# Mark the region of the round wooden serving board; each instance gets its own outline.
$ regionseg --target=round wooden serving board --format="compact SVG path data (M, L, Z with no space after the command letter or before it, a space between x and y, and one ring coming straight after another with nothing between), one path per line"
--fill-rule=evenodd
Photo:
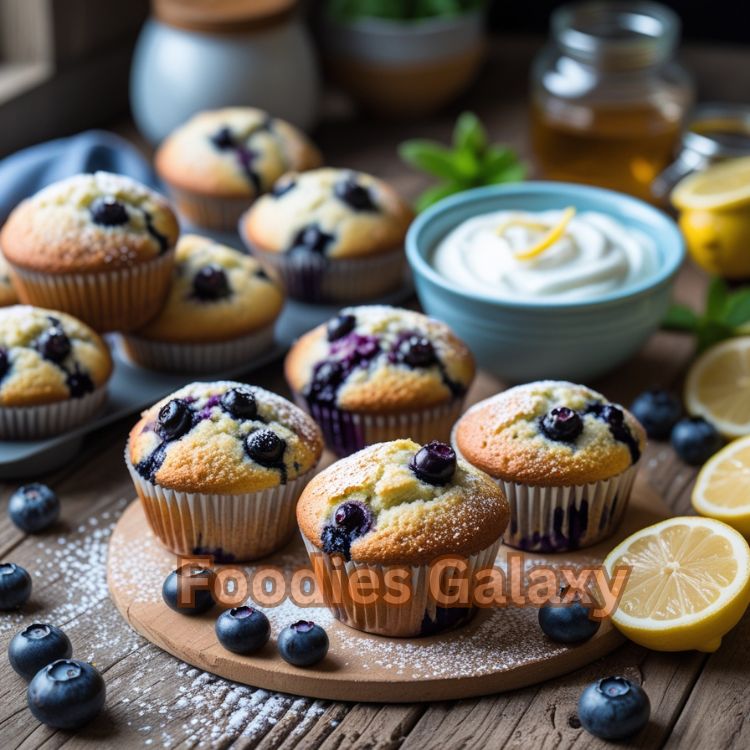
M337 622L324 607L299 607L288 598L276 607L264 609L272 624L272 639L259 654L247 657L231 653L220 646L213 631L218 609L198 617L183 616L166 607L161 598L161 584L176 564L176 557L159 546L149 528L139 500L130 504L113 532L109 550L108 579L111 596L125 620L142 636L185 662L231 680L261 688L323 699L380 702L409 702L454 699L511 690L547 680L586 665L616 648L624 638L606 621L592 640L575 647L560 646L545 638L538 625L536 608L510 606L500 609L484 609L465 627L436 636L416 639L388 639L359 632ZM596 566L614 545L629 534L668 515L662 500L642 482L637 482L630 505L617 534L596 547L570 553L524 555L524 566ZM275 648L275 638L284 626L300 619L314 620L325 628L330 638L330 652L324 661L310 669L297 669L282 660ZM242 566L250 575L260 567L273 565L287 574L309 562L299 537L280 552L262 561ZM502 547L496 564L503 568L509 548Z

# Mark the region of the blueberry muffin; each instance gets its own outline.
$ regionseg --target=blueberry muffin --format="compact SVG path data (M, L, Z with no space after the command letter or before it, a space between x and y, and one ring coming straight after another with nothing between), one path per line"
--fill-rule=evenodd
M192 224L201 227L234 232L242 212L260 195L267 192L281 175L290 170L302 171L319 166L322 162L321 154L303 133L288 123L258 109L237 107L198 113L166 138L156 153L155 164L158 172L174 196L180 213Z
M541 381L515 387L477 404L464 415L455 427L453 439L457 451L470 463L492 476L504 490L511 504L511 523L504 542L526 550L557 551L589 546L602 540L615 531L627 504L646 439L644 428L623 406L610 403L599 393L583 386L561 381Z
M198 235L186 235L178 241L174 279L165 305L157 317L136 332L124 336L123 341L127 354L137 364L157 370L188 373L216 372L252 362L253 358L271 348L274 340L274 326L283 306L283 294L278 284L269 278L255 258Z
M7 263L4 257L0 253L0 307L18 304L18 296L12 283Z
M79 318L98 331L131 330L141 326L157 314L164 302L171 279L175 246L179 230L176 218L165 199L147 187L129 178L104 172L81 174L50 185L17 206L10 215L0 235L0 245L9 265L13 282L21 301L66 312Z
M341 456L350 454L369 444L404 437L426 442L435 439L448 440L452 426L462 411L465 394L475 375L474 359L466 346L445 324L413 311L385 306L363 306L344 309L327 323L312 330L295 343L285 360L285 376L298 404L307 410L322 428L328 447Z
M217 563L259 558L283 546L295 529L294 509L297 499L322 455L322 439L316 425L306 414L285 399L261 388L228 381L189 384L146 410L130 432L125 460L153 532L164 547L179 555L203 554L212 555Z
M342 303L367 301L394 290L403 284L405 268L404 239L413 214L407 203L386 183L367 174L342 169L324 168L300 174L288 174L281 178L270 193L258 201L241 220L241 233L248 247L270 271L280 277L290 297L305 301Z
M106 385L112 372L112 360L107 346L97 334L83 323L67 314L23 305L0 308L0 439L32 439L59 433L84 423L102 406L106 398Z
M485 474L458 459L450 446L435 441L423 446L410 440L403 439L371 446L336 463L316 476L305 488L297 506L297 519L325 600L337 618L351 627L386 636L430 635L466 621L472 612L470 597L477 572L492 567L509 517L508 503L501 489ZM376 601L365 604L355 601L344 584L342 596L335 596L333 583L343 570L345 575L368 569L370 578L382 582L386 571L401 571L403 583L411 588L405 602L399 605L385 601L381 585ZM450 556L466 563L467 600L452 607L443 606L428 585L431 564Z

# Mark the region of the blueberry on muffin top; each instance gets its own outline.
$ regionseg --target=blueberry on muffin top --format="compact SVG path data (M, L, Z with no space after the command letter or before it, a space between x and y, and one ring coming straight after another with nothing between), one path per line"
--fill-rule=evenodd
M289 124L258 109L235 107L198 113L166 138L156 154L156 165L161 176L173 185L199 193L229 197L252 197L268 191L276 180L287 171L313 168L321 164L321 155L304 134Z
M499 539L508 523L509 507L504 494L491 479L462 460L457 460L450 446L433 442L424 447L410 440L403 439L373 445L334 464L316 476L305 488L297 506L298 522L305 537L322 551L362 563L420 565L447 554L468 556L485 549Z
M131 267L141 262L155 258L173 248L179 232L177 219L164 198L149 188L127 177L104 172L80 174L50 185L24 201L13 210L0 235L0 244L9 261L23 268L53 273L101 271Z
M80 321L66 314L25 305L16 305L0 309L0 406L27 406L47 404L71 398L80 398L100 387L108 380L112 370L112 361L108 348L96 333Z
M298 174L287 174L278 181L271 192L256 202L243 220L248 240L261 249L274 252L312 253L331 258L354 258L399 248L403 243L407 228L413 217L410 207L385 182L364 173L341 169L321 168Z
M129 435L128 460L141 477L164 488L195 493L243 493L264 490L292 481L317 465L322 451L322 439L316 425L306 414L283 398L261 388L228 381L210 383L191 383L146 410Z
M562 381L540 381L509 389L474 406L459 420L454 431L454 438L458 451L471 463L497 478L529 484L550 485L584 484L616 476L638 461L645 446L645 432L639 422L622 406L608 402L601 394L586 387Z
M475 368L472 356L466 347L445 324L413 311L385 306L359 306L345 309L326 324L319 326L301 338L290 351L285 363L286 378L293 390L305 397L309 403L355 411L384 412L426 408L464 394L473 379Z
M136 333L139 337L157 341L180 342L207 342L227 340L246 335L271 323L279 316L283 303L283 295L278 285L268 277L254 258L231 248L197 235L182 236L177 244L175 274L167 301L159 315Z

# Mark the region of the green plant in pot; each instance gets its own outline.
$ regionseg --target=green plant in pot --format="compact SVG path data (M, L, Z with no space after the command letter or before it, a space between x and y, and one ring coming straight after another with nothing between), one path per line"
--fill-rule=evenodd
M327 0L324 6L322 25L323 56L330 75L356 100L372 112L385 116L407 117L429 114L453 99L467 87L479 69L484 53L484 0Z

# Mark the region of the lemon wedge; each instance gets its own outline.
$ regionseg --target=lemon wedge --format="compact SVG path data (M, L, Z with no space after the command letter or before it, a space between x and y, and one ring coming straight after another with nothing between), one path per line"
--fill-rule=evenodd
M691 498L694 509L702 515L719 520L730 525L745 536L750 536L750 435L729 444L709 459L699 473Z
M537 231L546 231L542 238L528 248L514 252L514 258L521 260L529 260L541 254L556 242L560 240L576 212L575 207L568 207L564 211L558 223L551 228L547 225L522 219L510 219L499 226L496 231L498 235L502 235L509 227L521 227Z
M750 202L750 156L724 161L701 172L697 172L685 178L676 186L671 195L672 202L678 209L696 209L711 210L732 208Z
M611 618L616 628L636 643L660 651L698 650L712 653L718 648L722 637L741 619L750 599L750 546L741 534L723 522L701 517L675 517L646 528L630 536L611 551L603 563L609 575L619 566L627 566L631 570L618 605Z
M742 336L724 341L710 348L699 357L690 368L686 380L684 398L687 409L691 415L704 417L714 425L725 438L732 439L750 434L750 336Z

